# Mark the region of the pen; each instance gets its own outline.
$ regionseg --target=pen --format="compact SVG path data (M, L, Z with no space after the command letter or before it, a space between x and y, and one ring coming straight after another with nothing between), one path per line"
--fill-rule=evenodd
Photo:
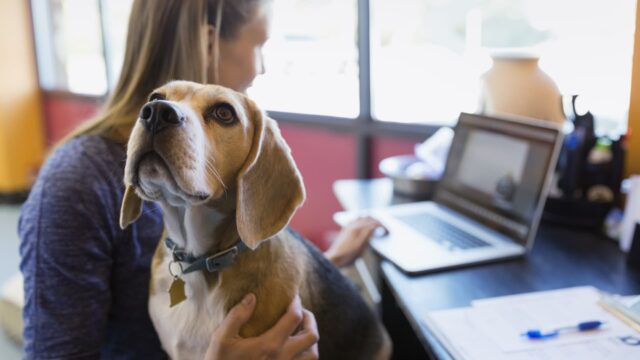
M587 322L582 322L574 326L569 326L557 328L548 332L544 332L538 329L531 329L521 334L521 335L530 339L545 339L555 337L563 332L574 331L578 331L578 332L594 330L599 328L606 323L600 321L585 321Z

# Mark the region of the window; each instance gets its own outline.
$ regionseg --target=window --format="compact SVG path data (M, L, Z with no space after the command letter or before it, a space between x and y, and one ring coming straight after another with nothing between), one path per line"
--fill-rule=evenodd
M102 0L103 10L105 35L105 48L108 70L109 88L113 88L118 78L124 58L125 45L129 14L130 13L133 0Z
M357 39L357 0L275 0L272 36L263 50L266 73L257 78L249 94L270 110L286 112L325 115L341 117L357 117L359 112L358 56Z
M41 1L33 0L32 5L34 20L40 82L43 88L49 90L67 90L73 93L92 95L104 95L107 90L106 68L102 42L101 20L98 0L53 0Z
M626 129L635 20L635 0L600 1L589 0L275 0L272 37L264 48L266 74L257 78L248 93L267 109L304 116L308 114L335 118L334 124L356 117L373 126L390 122L420 124L423 128L454 124L460 111L474 112L479 106L480 77L491 67L490 53L495 50L527 48L541 54L540 67L552 77L564 95L580 94L583 106L593 112L601 130L621 132ZM32 0L40 79L43 88L92 95L103 95L114 85L122 62L127 22L132 0ZM365 49L358 49L358 34L369 36L370 60ZM359 114L361 108L369 111Z
M540 66L556 83L564 95L578 94L584 97L583 104L593 112L600 125L610 130L624 130L628 111L636 0L619 0L615 2L575 0L371 0L371 75L373 116L380 120L409 123L454 124L460 111L474 112L478 107L480 77L491 65L489 54L495 49L516 48L532 48L540 55Z

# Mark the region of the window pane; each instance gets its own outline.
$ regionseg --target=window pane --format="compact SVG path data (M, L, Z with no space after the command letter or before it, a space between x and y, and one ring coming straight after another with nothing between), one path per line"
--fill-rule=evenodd
M342 117L357 117L359 111L358 60L357 37L357 0L279 0L274 2L274 14L272 34L263 51L266 73L255 80L254 85L248 92L265 108L277 111L337 116Z
M93 95L103 95L107 89L104 60L103 55L99 13L97 0L49 0L48 2L40 1L32 1L34 9L34 24L37 41L38 62L42 80L41 85L48 89L55 89L68 90L72 92ZM46 20L40 21L46 13L50 17Z
M499 48L530 48L540 55L540 66L557 84L563 94L579 94L585 98L584 104L594 113L601 127L625 127L628 108L631 65L635 24L635 0L600 1L570 0L372 0L372 97L374 115L381 120L441 124L454 124L460 111L475 111L479 103L479 77L492 65L488 53Z
M133 0L103 0L103 7L106 35L106 45L108 57L107 62L109 68L110 78L109 88L113 88L119 76L123 62L124 56L127 29L129 16Z

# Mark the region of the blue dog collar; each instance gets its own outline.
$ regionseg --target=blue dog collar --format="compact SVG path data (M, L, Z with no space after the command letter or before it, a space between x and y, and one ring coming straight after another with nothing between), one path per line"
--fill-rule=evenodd
M206 270L209 272L216 272L233 264L239 254L247 250L248 248L240 239L231 247L225 250L219 252L212 255L206 254L197 257L192 254L185 251L185 249L177 247L177 245L168 236L165 240L165 245L172 253L174 263L175 262L187 263L189 265L184 269L182 270L182 274L185 274L201 270Z

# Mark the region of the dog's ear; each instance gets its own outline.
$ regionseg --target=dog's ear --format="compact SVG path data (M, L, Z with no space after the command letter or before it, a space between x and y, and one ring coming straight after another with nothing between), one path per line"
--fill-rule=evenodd
M305 196L303 181L292 157L290 149L282 137L275 121L269 118L257 107L252 106L255 127L252 146L246 161L239 173L238 178L237 212L236 216L238 231L241 239L249 248L254 249L263 241L275 235L287 226L297 208L303 203Z
M121 229L125 229L129 225L138 219L142 212L142 199L135 193L135 189L133 186L127 185L125 191L122 202L119 222Z

